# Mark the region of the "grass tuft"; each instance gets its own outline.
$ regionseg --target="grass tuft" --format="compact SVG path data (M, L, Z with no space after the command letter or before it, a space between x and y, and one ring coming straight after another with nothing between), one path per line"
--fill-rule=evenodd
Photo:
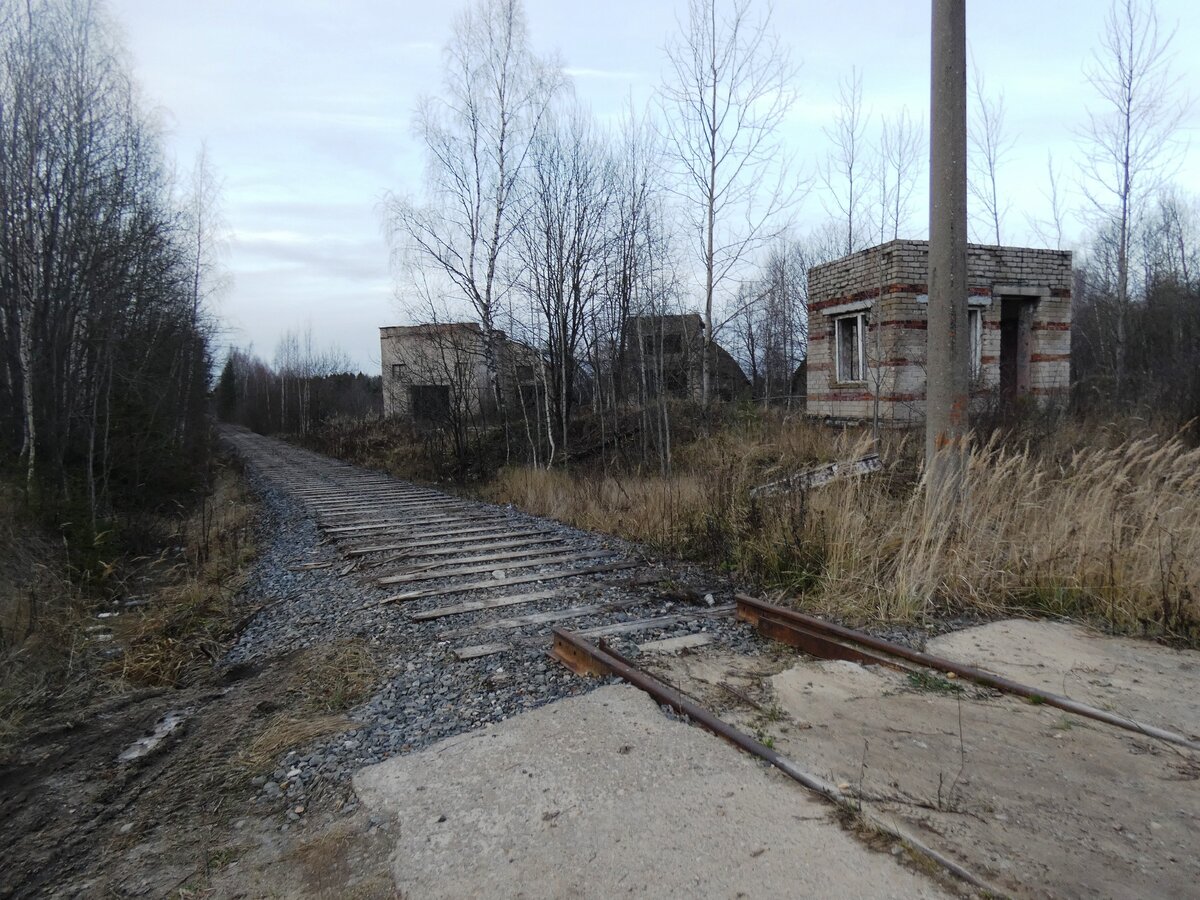
M764 414L752 423L724 428L679 450L672 474L587 472L509 468L481 490L486 499L515 505L583 528L616 534L647 544L661 552L723 568L760 588L799 596L805 606L857 621L918 621L936 612L1070 616L1102 621L1121 631L1161 634L1192 646L1200 642L1200 452L1178 438L1112 428L1088 430L1068 423L1059 435L1035 449L990 443L970 449L961 503L939 517L927 517L916 441L912 435L886 435L881 449L886 471L868 477L835 481L821 488L755 500L750 497L752 487L821 462L856 458L872 446L862 433L827 429L798 420Z

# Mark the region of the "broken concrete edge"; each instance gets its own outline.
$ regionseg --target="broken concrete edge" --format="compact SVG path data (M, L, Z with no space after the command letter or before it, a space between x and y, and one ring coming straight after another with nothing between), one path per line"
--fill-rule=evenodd
M889 836L900 842L914 855L991 896L1006 897L1007 893L988 883L957 862L927 845L909 831L871 814L829 782L802 769L791 760L727 722L638 667L610 647L597 645L566 629L554 628L551 657L581 676L615 676L647 693L661 706L666 706L743 750L765 761L809 790L823 797L870 829Z
M1200 752L1200 743L1178 732L1141 722L1073 699L1069 697L1026 685L988 671L910 648L738 592L735 596L738 618L755 625L768 637L798 646L816 656L898 667L894 660L904 660L935 671L966 679L983 686L1025 698L1033 703L1046 705L1131 732Z

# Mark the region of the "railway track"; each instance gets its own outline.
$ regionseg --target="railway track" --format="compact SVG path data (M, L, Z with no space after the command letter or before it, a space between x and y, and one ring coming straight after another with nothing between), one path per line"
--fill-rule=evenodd
M585 638L646 637L652 640L686 639L693 647L713 639L713 625L731 621L735 609L729 584L717 589L683 586L677 571L658 566L624 543L584 533L511 510L466 499L370 472L243 430L229 430L225 439L267 482L301 504L340 559L302 564L313 569L334 569L340 577L355 579L362 588L364 607L414 623L437 623L436 639L447 642L449 656L461 662L517 651L544 655L549 646L552 627L567 623Z
M299 568L358 583L358 612L383 626L419 629L419 640L441 646L444 667L493 665L495 671L514 668L514 660L552 657L577 674L621 678L651 694L657 701L767 761L786 775L908 847L915 854L977 890L995 894L1022 893L1028 879L1013 875L998 858L1095 850L1095 866L1112 855L1087 844L1089 824L1069 849L1053 823L1032 827L1034 842L1007 836L989 848L987 830L958 829L963 817L984 818L954 796L967 765L966 721L1011 717L1013 739L1033 744L1019 749L1042 761L1062 746L1048 716L1063 713L1102 731L1085 751L1066 761L1068 779L1105 779L1111 760L1129 752L1144 778L1159 777L1156 746L1181 756L1180 772L1200 773L1196 735L1147 722L946 658L926 654L750 597L700 571L647 559L636 547L528 515L410 484L241 430L226 433L228 441L265 481L300 503L318 527L328 554ZM939 773L936 801L911 785L913 770L895 773L886 791L851 781L853 742L846 741L822 762L804 761L811 735L823 731L830 746L838 744L839 729L862 730L862 773L867 769L867 745L892 740L896 723L884 720L799 723L804 740L778 722L797 725L798 715L781 715L772 684L789 667L824 666L815 659L893 673L883 698L914 685L935 684L938 695L922 701L940 708L934 732L943 743L953 744L952 717L957 714L959 769L944 803ZM1096 801L1107 810L1121 800L1123 786ZM1075 814L1086 824L1090 813L1083 807ZM691 663L668 662L681 652Z

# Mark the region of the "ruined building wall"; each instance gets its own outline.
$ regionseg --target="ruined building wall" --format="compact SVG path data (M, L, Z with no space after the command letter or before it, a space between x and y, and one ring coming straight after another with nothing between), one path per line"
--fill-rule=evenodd
M924 419L928 260L928 242L897 240L809 270L809 337L807 410L810 415L838 419L871 420L878 400L880 420L901 424L916 424ZM970 309L979 311L977 373L973 379L973 396L982 401L1002 390L1041 399L1064 397L1069 387L1071 270L1071 255L1068 251L973 245L968 250L968 297ZM839 377L837 370L837 319L862 315L865 371L856 378ZM1008 367L1002 376L1002 354Z
M381 363L385 416L413 418L413 388L446 387L446 401L453 406L455 415L487 418L496 412L495 397L488 374L482 332L474 322L380 327ZM496 349L501 388L510 407L520 401L522 387L534 383L540 362L537 352L522 344L507 339L503 332L496 332Z

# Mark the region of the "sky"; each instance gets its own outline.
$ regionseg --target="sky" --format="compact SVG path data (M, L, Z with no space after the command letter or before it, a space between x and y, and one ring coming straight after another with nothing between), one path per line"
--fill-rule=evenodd
M282 331L311 327L316 344L345 350L356 369L379 371L378 326L404 321L382 228L381 201L387 193L420 194L424 158L411 126L419 98L440 91L443 48L462 0L433 3L398 0L109 0L145 102L160 117L168 156L186 173L203 144L221 179L228 239L223 261L230 277L215 310L225 328L225 342L252 349L269 361ZM1015 141L998 174L1009 208L1002 235L1005 243L1039 244L1027 220L1048 217L1046 162L1049 151L1062 171L1068 206L1078 206L1078 133L1094 95L1083 70L1099 41L1107 4L1099 0L973 0L968 8L968 39L973 60L984 74L989 95L1004 94L1007 135ZM929 0L860 0L841 3L792 0L775 3L773 25L800 65L796 85L799 95L782 133L801 166L814 172L829 148L822 130L835 112L838 81L858 69L872 126L904 107L927 124L929 80ZM534 50L559 56L574 81L575 94L603 122L616 122L625 108L649 101L665 70L664 48L686 9L686 0L525 0ZM1193 0L1158 0L1162 28L1176 28L1174 69L1183 90L1200 84L1200 55L1184 51L1200 44L1200 9ZM1180 158L1176 180L1189 192L1200 195L1200 168L1195 151ZM814 228L827 216L816 191L796 210L798 229ZM926 233L927 188L922 181L914 200L911 237ZM1179 137L1194 148L1200 135L1200 104L1192 104ZM1082 240L1083 225L1072 222L1068 242Z

